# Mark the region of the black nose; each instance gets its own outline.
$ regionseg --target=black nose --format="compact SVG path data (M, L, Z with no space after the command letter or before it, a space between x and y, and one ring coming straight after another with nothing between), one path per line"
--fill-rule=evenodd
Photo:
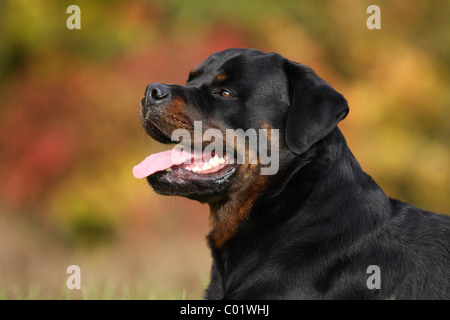
M167 85L159 83L154 83L149 85L148 85L146 89L145 96L146 102L150 104L158 104L171 99L170 89Z

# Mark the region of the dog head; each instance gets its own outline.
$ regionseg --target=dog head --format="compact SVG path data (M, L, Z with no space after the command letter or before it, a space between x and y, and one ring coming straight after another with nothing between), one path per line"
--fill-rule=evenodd
M246 192L257 187L259 193L270 179L270 175L261 174L263 169L275 164L263 161L262 156L270 154L274 162L278 155L277 171L284 169L286 161L305 154L311 147L331 132L348 113L348 107L344 98L306 66L290 61L277 54L247 49L229 49L212 55L205 61L191 71L185 85L154 83L149 85L142 100L141 121L148 134L156 140L165 144L180 143L172 153L166 152L151 156L135 168L136 176L147 178L155 191L162 194L179 195L210 203L218 203L230 200L230 194ZM234 138L226 137L234 132Z

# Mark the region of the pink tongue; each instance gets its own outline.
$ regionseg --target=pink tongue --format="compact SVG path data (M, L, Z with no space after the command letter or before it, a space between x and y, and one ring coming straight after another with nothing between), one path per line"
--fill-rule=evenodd
M169 168L174 165L179 165L184 163L193 158L194 154L190 152L177 150L169 150L160 152L149 156L140 163L133 168L133 175L139 179L144 178L158 171L161 171Z

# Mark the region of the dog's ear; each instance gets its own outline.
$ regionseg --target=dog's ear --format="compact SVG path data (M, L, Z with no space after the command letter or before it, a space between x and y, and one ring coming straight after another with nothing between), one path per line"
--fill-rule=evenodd
M336 91L328 84L316 75L313 70L303 65L287 60L285 68L289 83L290 105L287 118L285 136L287 145L291 150L297 154L301 154L307 150L314 144L326 136L337 126L338 122L345 118L349 111L347 102L343 96Z

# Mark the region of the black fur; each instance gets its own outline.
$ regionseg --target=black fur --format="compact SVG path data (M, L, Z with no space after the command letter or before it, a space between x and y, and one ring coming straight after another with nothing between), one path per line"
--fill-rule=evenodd
M206 299L450 299L450 217L421 210L411 205L389 198L368 174L364 172L350 151L337 123L347 115L348 107L344 98L307 67L290 61L276 54L266 54L255 50L233 49L213 55L192 74L186 86L177 88L186 103L186 114L196 120L212 119L224 128L261 128L263 123L280 130L282 140L280 144L280 169L276 175L267 177L268 181L234 234L221 245L216 245L209 236L213 259L210 283L206 292ZM211 80L218 72L227 72L226 88L235 94L237 98L228 100L211 97ZM233 192L246 196L246 189L235 190L231 187L223 187L205 201L214 207L232 200ZM367 281L371 274L366 271L370 265L379 266L381 274L381 289L368 289ZM203 199L201 190L172 192L196 199ZM159 183L156 178L148 178L157 192Z
M207 299L446 299L450 299L450 219L446 216L423 211L411 205L388 198L371 177L364 173L348 148L340 131L336 128L299 159L295 159L280 173L267 191L255 204L248 219L243 223L235 236L219 250L213 249L214 262L211 275L211 283L207 292ZM366 269L371 265L378 265L381 271L381 289L368 289L366 282L370 275Z

